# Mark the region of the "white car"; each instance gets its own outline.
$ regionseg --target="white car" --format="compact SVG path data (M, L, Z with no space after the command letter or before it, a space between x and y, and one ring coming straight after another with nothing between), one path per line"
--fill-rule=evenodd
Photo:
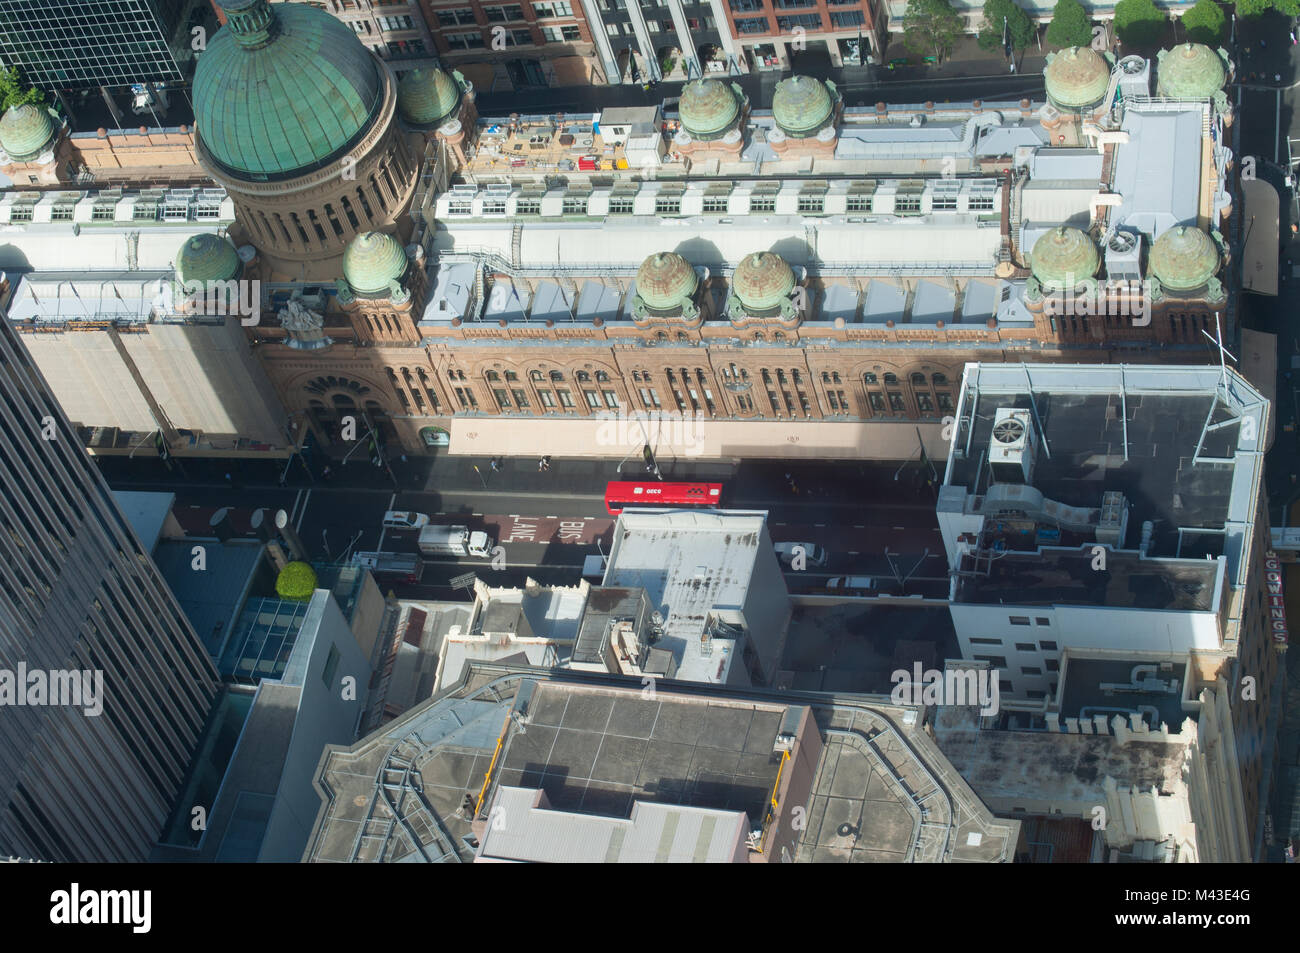
M424 514L406 511L389 511L384 514L383 522L384 528L400 530L417 530L428 524L430 518Z

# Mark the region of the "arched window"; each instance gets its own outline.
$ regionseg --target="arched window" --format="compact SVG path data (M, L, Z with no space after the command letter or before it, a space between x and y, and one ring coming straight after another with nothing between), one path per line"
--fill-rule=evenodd
M890 373L884 373L884 382L887 384L898 384L898 379L896 374Z
M824 383L830 383L830 376L828 372L823 371L821 374L821 378Z
M784 332L780 331L775 331L773 334L774 341L785 341L785 336Z
M932 375L933 384L937 387L940 386L946 386L948 382L946 377L947 376L941 373L936 373Z
M878 383L878 379L876 373L868 372L863 375L865 385L874 385Z
M677 342L688 343L689 339L686 333L682 332L677 332Z
M609 377L607 373L603 371L596 371L596 382L606 383L609 381Z
M579 382L590 382L590 374L584 371L577 371L576 374L576 380Z
M656 341L661 342L666 342L668 339L666 332L660 331L656 333Z
M518 377L517 373L513 371L508 370L504 372L505 374L505 380L508 382L518 382Z
M554 382L564 382L564 376L561 372L557 371L551 371L549 374L550 380Z
M542 372L538 370L532 370L529 375L531 381L538 382L542 382L544 379Z
M488 370L486 373L486 380L495 382L500 380L500 375L496 371L492 370Z
M910 379L912 386L924 387L926 384L926 378L923 373L915 372L910 375Z
M762 332L756 332L754 336L753 340L760 343L765 340L764 336Z

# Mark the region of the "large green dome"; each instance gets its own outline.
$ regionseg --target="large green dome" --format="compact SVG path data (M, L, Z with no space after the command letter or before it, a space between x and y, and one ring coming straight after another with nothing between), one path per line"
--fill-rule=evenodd
M385 294L389 291L390 281L399 280L407 269L407 258L403 245L390 234L379 232L366 232L358 235L348 244L343 261L343 273L348 284L355 293L363 295Z
M198 57L193 92L198 136L208 155L233 175L259 181L306 173L333 160L365 133L383 98L382 68L353 32L334 16L306 4L286 3L271 7L267 0L220 0L229 20Z
M742 99L730 85L714 79L700 79L684 85L678 106L680 120L684 129L694 138L706 141L719 138L734 127L741 110Z
M1079 229L1068 226L1060 226L1042 235L1035 241L1030 257L1030 265L1033 276L1047 289L1073 291L1075 285L1092 278L1097 272L1100 265L1100 255L1096 246L1088 234Z
M234 246L229 240L211 233L201 233L190 238L182 245L176 259L175 274L177 282L183 285L190 282L228 281L238 277L242 269L242 263Z
M793 138L803 138L815 135L831 119L835 106L834 99L826 84L816 79L806 76L796 75L779 82L773 94L772 111L775 122L782 131Z
M398 84L397 97L397 108L403 119L416 126L439 126L449 118L453 118L462 98L462 86L441 69L414 69L405 75Z
M1084 109L1096 106L1104 99L1109 87L1111 68L1107 60L1097 52L1088 47L1071 47L1051 56L1044 72L1046 90L1049 100L1056 106L1071 109Z
M1182 99L1202 99L1211 97L1223 87L1227 79L1227 66L1218 53L1203 44L1186 43L1158 54L1157 87L1160 96Z
M1211 237L1199 228L1180 226L1166 230L1153 244L1148 261L1151 270L1164 287L1172 291L1190 291L1205 286L1218 270L1220 263L1219 251Z
M55 133L55 123L47 109L31 104L25 104L9 108L0 119L0 147L15 161L27 161L37 158L45 149Z

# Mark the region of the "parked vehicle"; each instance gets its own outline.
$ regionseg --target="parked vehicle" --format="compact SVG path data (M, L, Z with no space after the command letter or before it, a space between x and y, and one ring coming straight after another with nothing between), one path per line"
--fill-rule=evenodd
M378 576L395 576L408 583L418 582L422 575L424 565L418 555L406 553L378 552L358 552L353 554L351 562L353 566L367 569Z
M440 555L490 557L494 541L487 533L480 531L470 532L466 526L432 525L421 529L418 544L420 551L426 555Z
M827 554L824 548L816 544L807 542L782 542L774 544L774 548L778 557L785 566L791 566L796 558L796 548L801 549L804 557L804 566L823 567L827 561Z
M845 576L830 578L826 584L826 590L834 592L840 592L862 590L875 590L877 586L875 578L867 576Z
M389 511L384 514L383 525L386 529L409 530L420 529L428 524L429 519L428 515L407 511Z

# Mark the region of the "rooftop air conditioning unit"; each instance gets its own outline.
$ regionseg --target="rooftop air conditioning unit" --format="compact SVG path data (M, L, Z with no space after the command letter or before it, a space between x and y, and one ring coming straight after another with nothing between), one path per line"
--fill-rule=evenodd
M1139 234L1129 231L1117 231L1110 239L1105 250L1105 259L1107 278L1112 281L1138 281L1142 280L1141 261L1141 239Z
M1000 408L996 410L990 438L989 460L994 483L1031 484L1035 445L1033 422L1030 411L1016 408Z

